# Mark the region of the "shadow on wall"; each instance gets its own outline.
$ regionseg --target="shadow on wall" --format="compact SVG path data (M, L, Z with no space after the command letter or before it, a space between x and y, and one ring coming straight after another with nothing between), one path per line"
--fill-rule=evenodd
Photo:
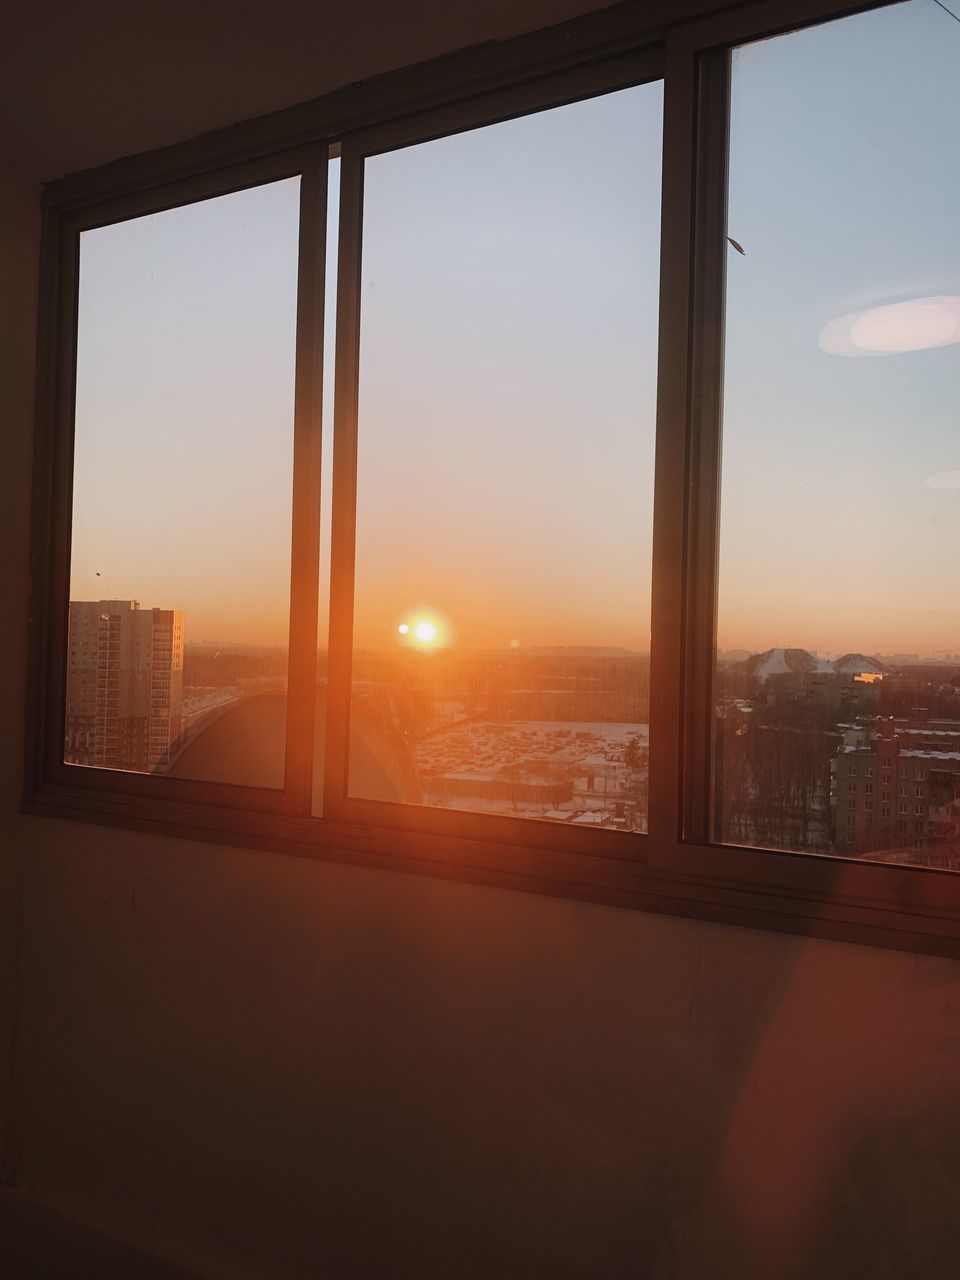
M794 938L785 944L790 960L769 970L764 979L767 1020L757 1020L755 1046L748 1056L696 1196L672 1220L654 1273L666 1280L695 1280L710 1276L788 1280L908 1280L955 1274L960 1246L960 968L955 961ZM836 889L842 893L845 867L838 867Z

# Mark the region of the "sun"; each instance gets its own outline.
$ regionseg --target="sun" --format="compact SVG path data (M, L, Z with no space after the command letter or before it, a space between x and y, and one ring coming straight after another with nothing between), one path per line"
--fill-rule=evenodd
M416 640L422 645L427 646L436 643L438 633L436 625L431 621L427 619L421 619L415 624L413 633Z
M444 619L438 614L425 612L407 616L396 628L399 638L404 645L423 650L440 649L449 643L449 629Z

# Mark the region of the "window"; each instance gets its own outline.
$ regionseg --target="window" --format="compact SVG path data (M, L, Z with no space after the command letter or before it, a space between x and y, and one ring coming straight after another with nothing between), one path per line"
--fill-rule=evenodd
M911 749L954 713L902 654L948 648L956 611L915 564L939 563L955 522L944 423L956 419L955 281L939 278L953 251L958 178L949 165L958 95L952 21L923 0L831 20L841 5L781 5L759 1L653 31L641 7L626 6L305 105L292 141L286 116L49 187L37 484L37 592L27 806L41 813L109 820L562 894L952 952L960 949L960 880L899 867L960 869L951 783L934 783L929 826L873 822L873 780L880 769L880 818L889 819L894 765L926 801L924 769L908 764ZM862 763L865 820L855 812Z
M80 236L73 505L68 626L73 646L67 672L64 759L71 764L274 787L283 786L290 567L290 537L299 203L299 178L294 177L83 231Z
M960 26L937 6L916 0L741 46L732 52L727 236L723 384L717 643L753 650L736 674L738 697L751 708L751 735L737 738L717 719L716 828L721 842L833 853L829 771L831 755L854 738L877 753L881 781L889 785L895 736L922 733L929 674L886 655L954 649L960 611L944 605L938 576L915 571L942 556L944 531L960 527L949 490L960 486L942 425L960 410L957 357L960 334L960 281L942 267L955 256L955 227L944 211L960 202L960 176L943 179L939 158L951 152L960 102L956 71ZM925 67L902 103L889 92L905 73L905 49ZM821 695L815 710L800 711L794 694L816 677ZM944 864L960 870L960 828L947 834ZM843 698L853 679L865 700L853 724ZM718 703L722 707L729 676L722 665L717 669Z
M647 831L650 585L657 348L662 89L653 83L364 159L353 643L348 796L634 832Z

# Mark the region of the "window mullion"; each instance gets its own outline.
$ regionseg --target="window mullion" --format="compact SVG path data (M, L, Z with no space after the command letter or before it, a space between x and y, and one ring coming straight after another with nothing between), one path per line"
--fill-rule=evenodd
M701 844L714 839L712 774L715 707L716 610L723 385L725 271L728 248L726 230L730 57L728 49L714 49L698 57L696 73L696 139L689 401L689 444L687 492L683 707L682 835Z
M352 666L356 520L357 434L363 182L363 157L345 144L341 160L341 172L337 300L329 636L324 762L323 814L335 817L347 794L350 698Z
M668 39L665 65L657 424L655 467L651 620L649 811L650 859L657 863L675 843L679 834L683 628L684 525L686 505L687 407L690 331L690 304L693 180L695 145L696 89L694 52L681 38Z
M290 613L285 769L285 788L296 812L309 815L311 805L316 706L320 531L321 442L326 222L327 146L312 151L301 176L297 316Z

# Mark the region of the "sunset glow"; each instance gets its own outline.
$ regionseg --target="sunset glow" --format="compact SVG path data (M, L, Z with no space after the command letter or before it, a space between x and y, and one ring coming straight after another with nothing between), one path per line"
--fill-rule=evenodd
M960 538L960 279L953 270L960 170L950 165L960 96L945 14L927 0L811 27L731 49L729 137L704 144L727 207L718 358L685 367L673 341L660 345L663 82L655 80L445 134L442 118L418 140L360 157L362 202L340 234L340 159L328 162L328 221L301 220L299 178L274 181L82 231L79 261L65 762L280 790L287 779L287 727L339 707L338 741L348 732L347 769L327 769L316 737L313 813L323 815L325 779L350 798L639 833L647 831L652 704L677 721L681 686L669 655L715 626L713 684L686 693L706 742L711 696L715 838L730 845L858 855L910 849L925 866L943 841L960 872L960 634L953 567ZM661 357L672 387L709 403L702 481L692 488L656 448L676 427L657 390ZM293 519L292 495L317 479L298 445L298 366L322 361L319 526ZM325 253L325 320L297 331L300 265ZM691 520L709 570L678 620ZM651 667L651 636L670 661ZM662 512L654 551L654 492ZM905 63L918 71L901 95Z
M396 631L402 646L424 650L429 650L449 647L451 639L451 628L441 613L434 610L417 609L406 614L396 627Z

